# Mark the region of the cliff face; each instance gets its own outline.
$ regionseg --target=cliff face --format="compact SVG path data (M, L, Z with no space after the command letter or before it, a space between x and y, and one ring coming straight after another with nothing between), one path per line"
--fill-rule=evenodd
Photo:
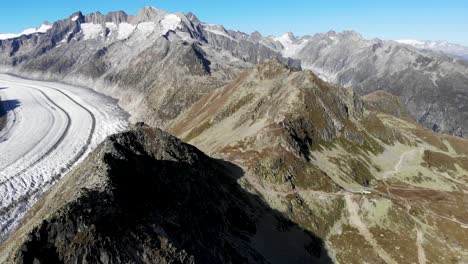
M103 143L81 164L65 177L34 206L20 228L0 247L2 262L27 263L184 263L270 263L314 261L326 263L330 261L321 239L297 226L269 207L257 196L245 191L237 184L236 179L243 176L242 169L230 163L208 157L197 149L160 130L139 126L134 130L112 136Z

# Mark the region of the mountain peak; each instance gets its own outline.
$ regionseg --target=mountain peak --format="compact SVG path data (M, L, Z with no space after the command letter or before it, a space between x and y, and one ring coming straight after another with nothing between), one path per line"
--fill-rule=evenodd
M190 12L186 14L186 17L191 21L197 24L201 23L201 22L195 14L191 12Z
M161 10L151 6L145 6L139 11L135 17L137 21L137 22L146 21L159 21L163 16L167 14L168 13L163 10Z
M272 39L278 42L282 45L284 49L288 49L292 46L297 42L297 39L292 32L287 32L278 37Z
M281 43L292 43L296 41L297 41L297 39L293 33L291 32L287 32L281 35L281 36L277 38Z
M261 33L257 31L255 31L250 34L250 38L255 41L258 41L263 37Z
M291 39L296 39L295 35L291 32L287 32L282 35L285 36L286 36Z
M355 31L351 30L345 30L341 32L341 34L347 37L354 39L359 40L363 39L363 36L359 33Z
M83 20L84 18L84 16L81 11L77 11L79 12L76 12L70 15L69 18L71 20L75 22L76 21Z

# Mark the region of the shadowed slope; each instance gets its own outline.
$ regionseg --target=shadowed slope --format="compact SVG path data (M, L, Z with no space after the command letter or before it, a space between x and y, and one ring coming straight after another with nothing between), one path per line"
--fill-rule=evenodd
M286 261L290 263L330 262L322 241L310 232L301 229L264 204L261 199L243 190L236 182L236 177L243 176L243 171L235 165L210 158L192 146L183 143L161 130L140 127L135 130L111 136L80 165L62 180L35 205L22 225L0 249L2 258L17 263L31 263L35 260L41 263L56 263L82 261L93 263L169 263L173 262L182 263L280 263Z

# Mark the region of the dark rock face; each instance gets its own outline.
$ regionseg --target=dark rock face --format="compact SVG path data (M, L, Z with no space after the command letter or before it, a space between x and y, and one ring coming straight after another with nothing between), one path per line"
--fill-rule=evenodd
M19 101L14 99L12 100L2 100L1 96L0 99L0 131L3 129L6 124L6 116L9 111L12 111L21 105ZM1 87L0 86L0 90L6 88Z
M272 248L268 249L269 241L263 241L257 234L261 218L270 217L274 219L275 227L282 236L291 234L289 241L297 246L294 250L288 251L291 245L285 245L283 255L291 263L330 262L322 241L309 232L302 230L269 208L257 197L242 190L234 180L243 174L241 169L232 164L210 158L195 148L160 130L155 130L140 125L137 130L112 136L102 145L78 168L68 176L73 182L78 181L85 166L96 168L88 178L82 180L97 183L80 189L77 198L68 201L33 229L15 251L10 253L15 263L256 263L279 262L270 256L276 254ZM67 188L59 184L54 188Z

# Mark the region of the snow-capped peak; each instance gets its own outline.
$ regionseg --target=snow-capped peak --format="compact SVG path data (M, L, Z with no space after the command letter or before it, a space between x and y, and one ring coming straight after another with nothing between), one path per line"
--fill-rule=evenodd
M175 30L178 28L179 28L181 22L181 18L174 14L168 14L164 16L164 17L160 22L162 33L164 34L169 31L171 30Z
M299 38L299 39L291 32L287 32L282 35L278 37L273 38L273 40L279 42L283 47L282 51L282 55L286 57L293 57L304 47L307 42L307 39L303 38Z
M297 40L293 33L291 32L287 32L280 36L281 37L274 38L274 40L280 42L283 46L292 44L293 43L297 41Z
M36 28L31 28L23 30L21 33L12 33L0 34L0 40L15 38L24 35L28 35L36 33L43 33L47 32L51 27L52 29L52 24L49 23L45 23L40 26Z

